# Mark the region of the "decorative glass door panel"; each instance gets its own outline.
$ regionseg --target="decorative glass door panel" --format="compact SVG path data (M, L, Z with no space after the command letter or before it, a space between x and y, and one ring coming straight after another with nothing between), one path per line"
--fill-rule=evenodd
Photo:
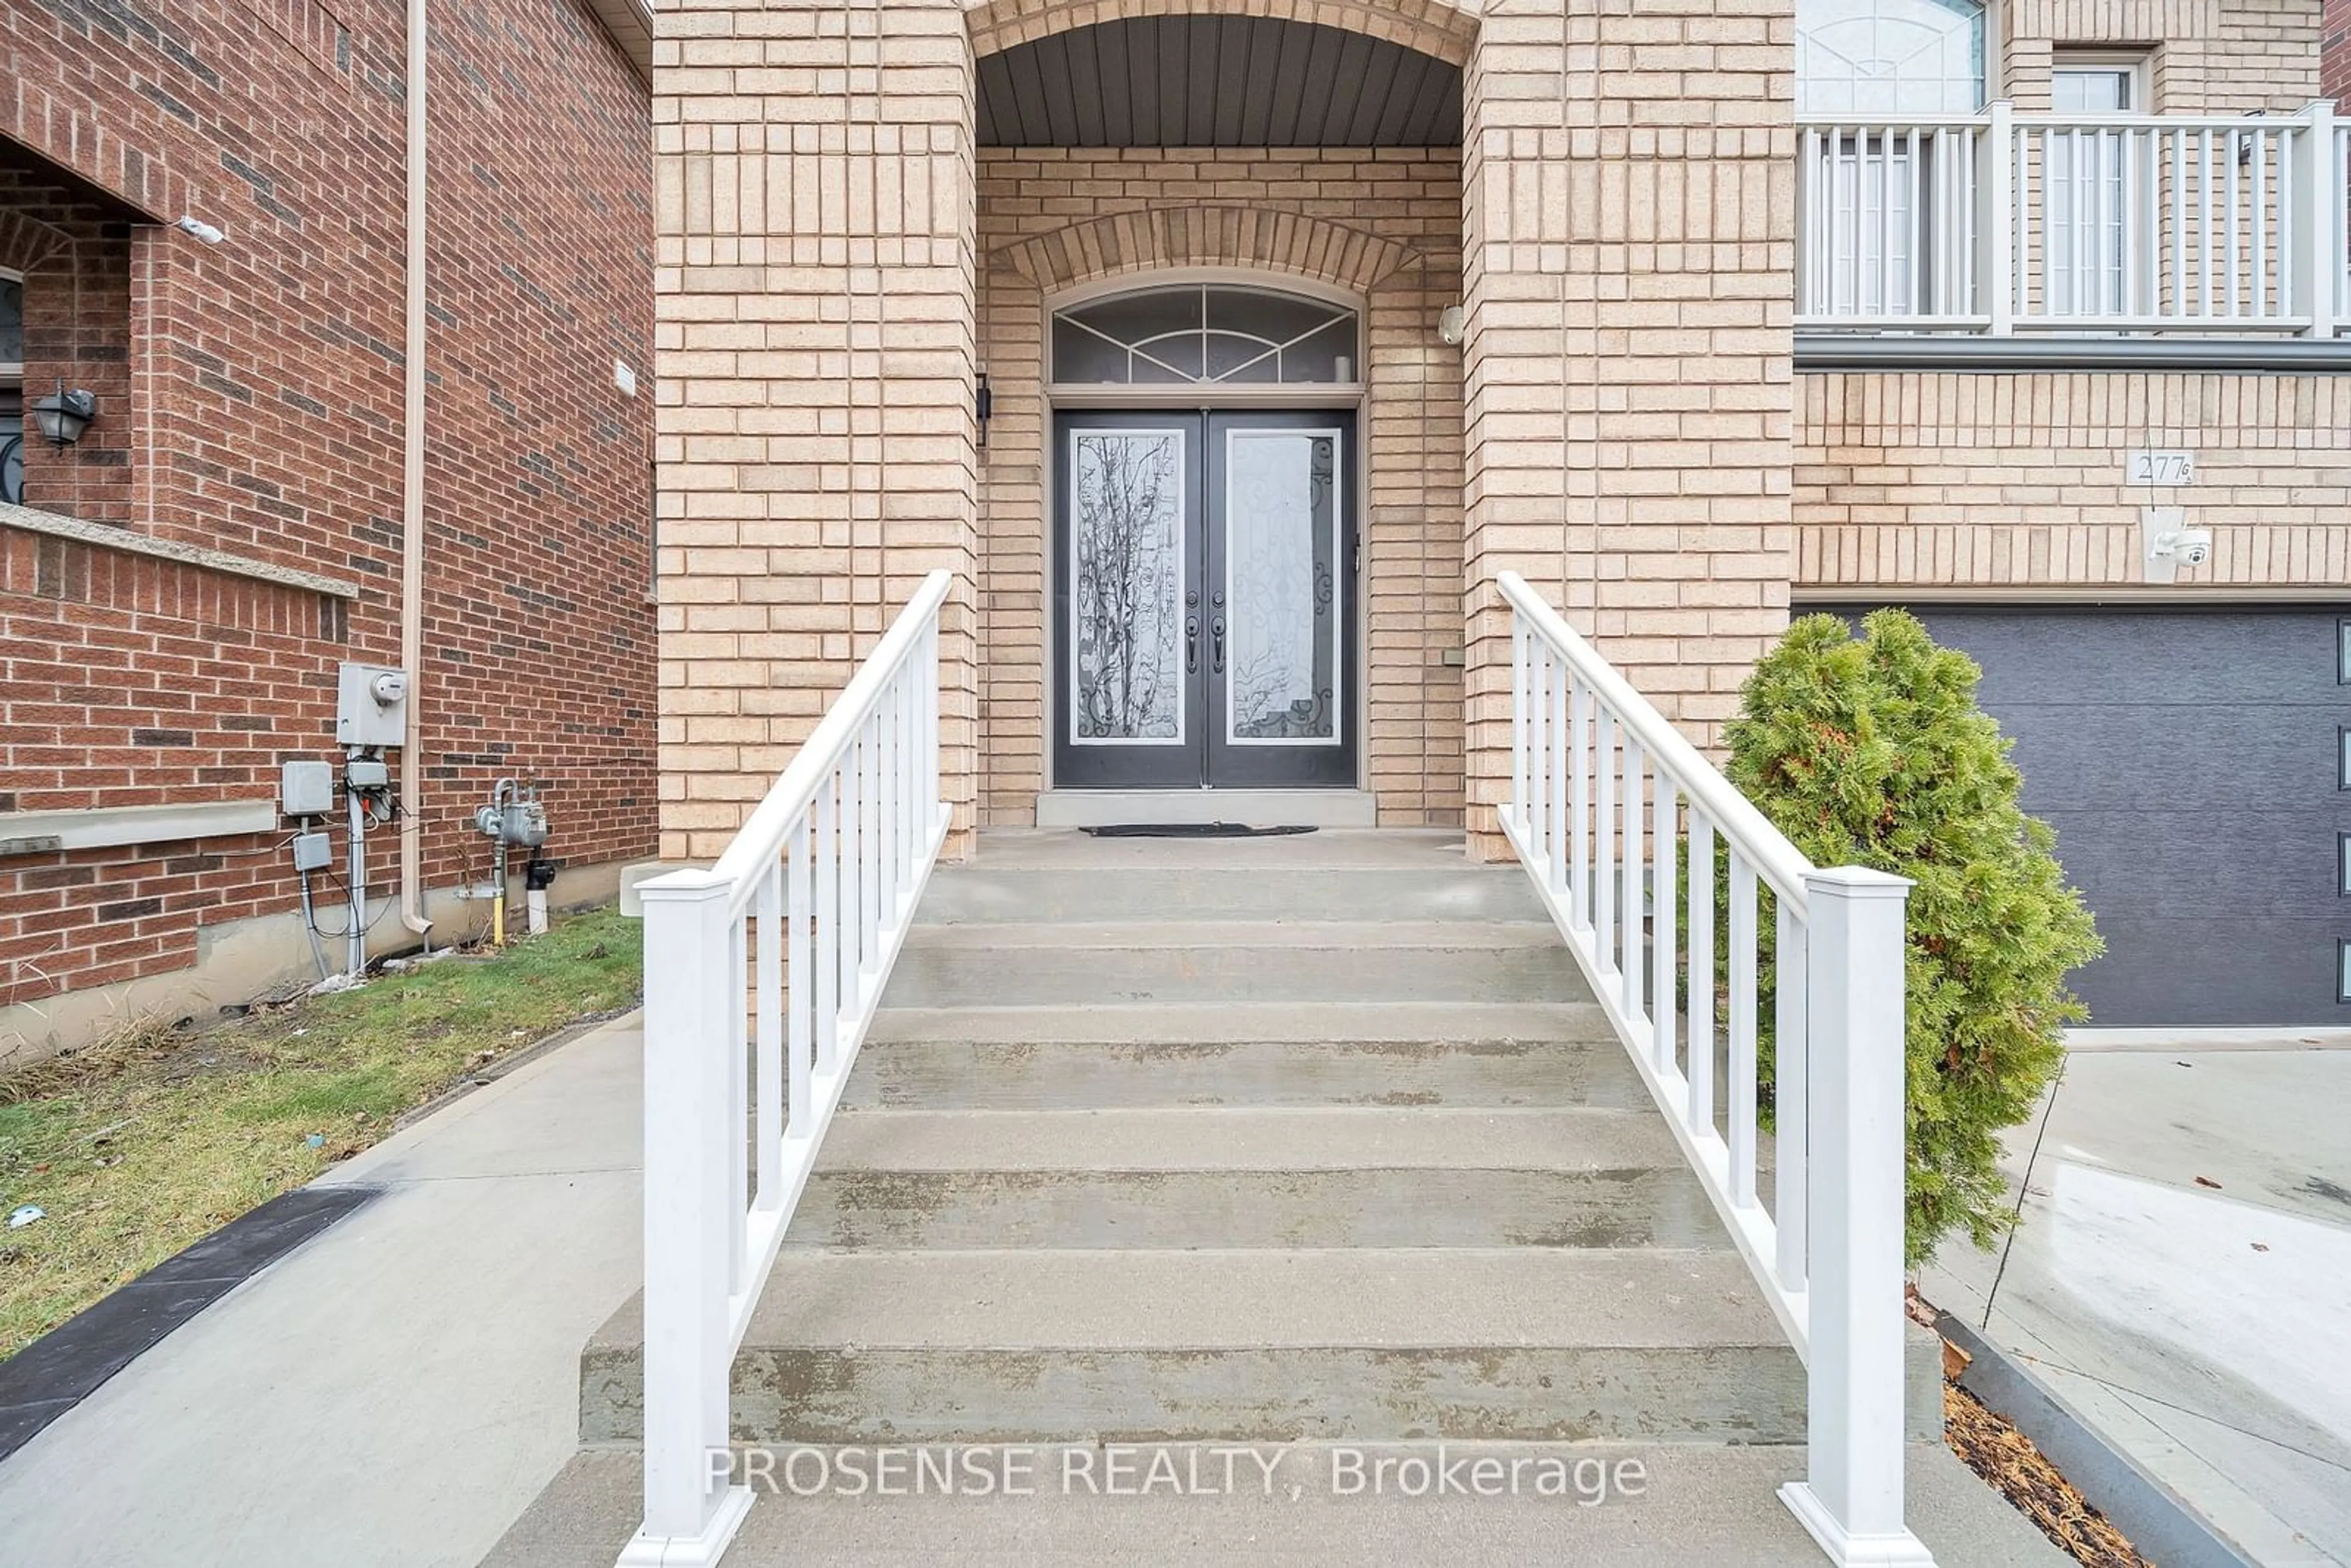
M1183 624L1190 538L1186 516L1187 433L1182 429L1079 431L1071 439L1072 737L1079 745L1126 744L1181 747L1186 742Z
M1356 781L1353 704L1352 519L1349 474L1352 414L1266 413L1069 413L1057 422L1054 537L1055 774L1061 787L1348 787Z

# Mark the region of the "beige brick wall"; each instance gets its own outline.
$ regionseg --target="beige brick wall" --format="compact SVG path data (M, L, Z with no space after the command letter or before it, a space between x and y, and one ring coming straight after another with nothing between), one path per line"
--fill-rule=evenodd
M662 844L664 858L709 858L720 850L928 570L946 566L959 574L943 636L943 766L961 825L968 827L974 725L971 573L977 555L973 419L975 229L971 53L956 0L697 2L662 15L653 82L660 237L656 260Z
M1469 826L1482 853L1500 852L1491 814L1508 781L1509 622L1493 582L1504 567L1520 570L1699 739L1734 709L1739 680L1785 622L1788 581L1793 162L1792 1L1648 0L1635 7L1577 0L1529 0L1486 15L1468 79L1465 139L1465 270L1472 319L1467 374Z
M1461 672L1445 655L1461 646L1461 356L1437 340L1437 315L1459 297L1460 176L1452 150L985 150L979 157L980 336L995 407L980 476L981 820L1003 823L1029 822L1045 779L1049 601L1043 329L1049 297L1072 285L1119 276L1142 287L1167 268L1232 267L1333 284L1364 298L1365 405L1358 420L1369 463L1362 574L1367 631L1365 774L1385 825L1456 824L1461 813Z
M1801 375L1795 483L1797 593L1916 587L1948 594L2091 590L2168 601L2351 587L2351 377L2143 372L2029 373L1872 372ZM2141 565L2140 509L2151 506L2184 507L2184 526L2211 530L2214 553L2203 568L2180 567L2177 585L2146 586ZM2198 469L2193 486L2158 489L2123 483L2126 452L2144 448L2192 450Z
M2318 95L2321 0L2016 0L1999 16L2001 68L1992 91L2025 109L2049 108L2051 69L2057 51L2071 47L2143 52L2151 65L2152 109L2171 113L2223 113L2260 108L2274 111L2298 108Z

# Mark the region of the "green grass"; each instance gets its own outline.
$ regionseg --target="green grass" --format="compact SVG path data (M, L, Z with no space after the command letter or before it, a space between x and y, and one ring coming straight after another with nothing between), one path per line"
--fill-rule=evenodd
M639 925L609 908L561 921L545 936L518 942L493 956L459 956L192 1034L141 1024L85 1050L0 1077L0 1215L29 1203L47 1211L41 1222L0 1233L0 1359L212 1230L388 1134L398 1118L486 1065L583 1017L635 1005L643 987Z

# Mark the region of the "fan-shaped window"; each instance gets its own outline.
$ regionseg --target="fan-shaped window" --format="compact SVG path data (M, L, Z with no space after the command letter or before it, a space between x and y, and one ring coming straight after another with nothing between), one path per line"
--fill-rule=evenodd
M1797 111L1815 115L1886 115L1973 113L1985 104L1987 32L1985 7L1977 0L1799 0L1797 21Z
M1276 290L1186 284L1119 295L1056 311L1052 323L1052 380L1063 385L1349 384L1358 381L1358 319L1353 308Z

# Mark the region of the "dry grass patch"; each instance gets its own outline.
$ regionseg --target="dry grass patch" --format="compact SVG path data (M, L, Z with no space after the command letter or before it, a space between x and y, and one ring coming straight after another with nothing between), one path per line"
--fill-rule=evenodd
M565 920L548 935L487 956L462 956L190 1033L143 1020L91 1047L0 1076L0 1213L35 1204L47 1217L18 1229L0 1229L0 1357L6 1357L107 1292L242 1214L385 1136L400 1118L487 1064L578 1020L636 1005L643 986L639 925L609 909Z

